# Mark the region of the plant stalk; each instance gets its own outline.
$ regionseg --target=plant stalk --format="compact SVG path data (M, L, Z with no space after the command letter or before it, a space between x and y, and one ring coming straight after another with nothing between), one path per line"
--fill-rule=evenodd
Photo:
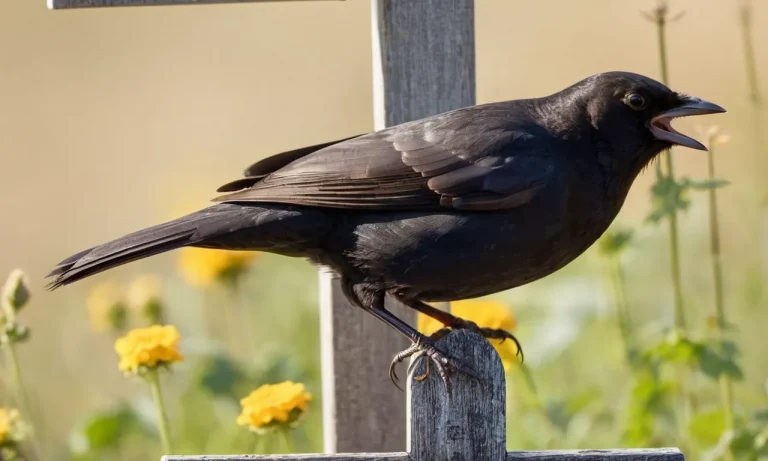
M687 325L685 314L680 261L678 214L676 210L668 218L668 225L670 241L670 258L671 274L674 297L674 322L675 328L685 334ZM666 33L667 17L668 11L666 2L661 2L655 12L655 22L657 26L657 31L659 58L662 83L669 86L669 78ZM685 440L686 451L688 456L694 456L693 447L688 441L686 428L693 415L693 396L691 392L690 373L688 369L679 369L679 379L681 386L681 391L683 403L683 423L680 428L681 440ZM675 176L671 149L663 154L668 178L674 180Z
M25 385L23 380L20 363L14 342L11 340L5 344L7 351L8 361L10 365L10 374L16 396L18 400L18 404L23 414L25 414L29 424L32 424L32 435L29 441L36 460L43 460L42 450L38 443L37 435L34 430L34 425L32 419L32 409Z
M612 286L614 302L616 309L616 318L625 353L625 357L628 365L632 365L634 361L634 357L632 351L632 331L625 288L624 274L619 255L614 255L608 258L607 264L608 278Z
M171 442L169 424L168 419L163 400L160 384L159 374L157 368L155 368L146 373L146 378L149 385L150 389L156 409L159 429L163 451L165 455L173 454L172 446Z
M684 300L682 290L679 243L679 234L678 217L676 211L668 217L668 225L670 240L670 253L671 275L673 284L674 300L674 319L675 327L681 330L686 330L686 319L684 309ZM662 83L668 86L669 82L666 36L666 17L659 14L656 21L661 75ZM668 177L674 178L674 166L671 149L662 154Z
M720 231L716 189L712 188L709 192L709 201L710 245L714 287L714 294L716 321L716 327L719 339L724 340L727 323L725 312L724 290ZM721 403L723 410L726 430L733 430L735 423L733 392L733 383L728 375L722 374L719 380L721 395ZM710 180L715 180L714 154L715 144L711 138L709 143L708 160L708 174ZM726 456L726 461L733 461L734 457L733 450L729 447Z
M755 50L752 32L752 6L750 0L744 0L741 7L741 22L742 40L748 86L750 99L755 106L760 105L761 101L761 96L758 81L758 77L755 54Z
M292 439L291 434L289 429L282 429L278 431L281 433L286 450L286 454L291 454L295 453L295 447Z

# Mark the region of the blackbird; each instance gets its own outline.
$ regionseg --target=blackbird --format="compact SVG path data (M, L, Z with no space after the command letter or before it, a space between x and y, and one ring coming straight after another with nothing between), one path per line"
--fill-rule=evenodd
M590 247L615 219L635 178L659 153L675 144L705 151L705 146L671 128L671 121L679 117L726 112L718 105L674 91L652 79L625 71L596 74L550 96L467 107L365 134L272 155L246 168L244 177L220 187L217 204L174 220L139 231L73 255L59 263L49 275L52 289L135 260L185 246L262 251L304 258L333 270L340 278L346 298L406 336L414 345L396 356L392 365L415 353L429 358L445 382L450 371L472 373L471 367L435 348L435 337L426 337L383 307L386 294L408 306L443 323L446 328L467 328L492 338L514 338L507 332L482 328L426 304L479 297L532 282L562 268Z

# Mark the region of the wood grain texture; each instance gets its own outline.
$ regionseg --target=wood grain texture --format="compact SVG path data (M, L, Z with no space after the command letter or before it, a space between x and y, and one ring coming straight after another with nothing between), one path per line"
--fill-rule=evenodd
M326 455L316 454L276 455L200 455L189 456L167 455L162 457L162 461L409 461L410 459L407 453L401 452L399 453L367 453Z
M377 32L373 38L378 47L374 54L374 78L383 90L379 96L384 102L377 115L389 126L476 104L474 11L474 0L373 0L374 26Z
M411 380L410 387L412 396L410 406L409 453L413 461L432 461L436 459L456 461L504 461L506 456L506 396L504 371L500 358L490 343L475 333L460 330L452 332L436 344L440 350L471 367L480 376L479 380L464 374L455 373L450 377L451 393L449 394L433 366L429 378L424 381ZM413 374L417 376L425 374L426 360L420 360Z
M654 449L613 449L591 450L563 450L541 451L512 451L507 453L506 461L684 461L684 457L681 451L676 448L658 448Z
M473 0L372 0L375 130L453 109L475 104L474 16ZM332 287L324 293L324 303L331 304L332 319L325 323L323 336L324 424L325 428L324 445L325 452L383 452L403 450L406 445L406 396L398 391L387 378L387 369L394 354L408 346L407 340L372 316L350 305L341 295L337 282L331 282L326 274L320 284ZM415 313L388 299L387 306L393 313L411 324L415 323Z
M199 4L249 3L262 2L277 2L298 1L300 0L47 0L49 9L62 9L83 8L106 7L135 6L192 5ZM306 2L312 0L302 0Z
M605 450L565 450L543 451L521 451L507 452L506 461L646 461L684 461L683 455L677 448L660 448L658 449L627 449ZM326 455L303 454L297 455L276 455L272 456L258 455L163 456L162 461L408 461L412 459L408 453L369 453Z
M408 341L392 329L361 309L350 304L343 295L338 279L321 273L321 343L323 394L324 451L328 453L343 452L397 452L405 449L406 433L406 409L405 394L392 384L388 376L388 367L394 354L408 346ZM401 306L390 306L393 313L406 320L413 316Z

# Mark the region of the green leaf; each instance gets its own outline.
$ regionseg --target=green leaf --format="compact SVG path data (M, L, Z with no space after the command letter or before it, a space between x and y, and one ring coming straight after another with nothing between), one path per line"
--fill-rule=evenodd
M722 433L726 430L725 415L722 410L714 410L697 414L691 420L689 424L689 432L692 437L703 444L710 445L716 444L721 437Z
M721 179L712 179L696 180L686 179L685 182L687 186L694 189L703 190L707 190L721 188L730 185L730 181L725 180Z
M633 233L631 230L618 230L614 231L609 231L605 233L598 243L600 252L605 255L611 255L618 254L626 248L632 239Z
M646 220L652 222L657 222L665 217L673 215L679 211L683 211L689 208L691 203L685 194L688 185L685 181L679 182L670 176L657 176L657 181L653 184L651 191L653 203L653 208Z
M716 379L723 375L729 376L736 380L743 380L743 373L736 360L738 355L738 349L735 343L728 341L713 341L703 345L699 355L699 365L702 372L707 376Z
M236 390L239 383L247 379L245 374L238 364L230 357L222 355L207 357L201 364L199 380L201 386L215 396L224 396L238 399Z
M750 455L754 453L755 439L755 433L747 429L740 429L735 434L731 442L730 446L734 453L736 455L740 457Z
M87 444L87 451L93 451L111 448L117 448L126 435L135 430L140 426L135 413L129 407L125 406L116 410L96 414L86 421L82 429L82 434Z
M701 353L702 345L677 332L673 332L668 335L660 342L646 351L646 355L651 358L665 362L691 364L695 362Z

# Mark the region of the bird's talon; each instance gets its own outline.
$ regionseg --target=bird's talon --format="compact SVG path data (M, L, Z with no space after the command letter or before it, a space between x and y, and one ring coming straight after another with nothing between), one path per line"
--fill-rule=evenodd
M426 369L424 374L420 376L415 376L412 378L416 381L422 381L429 377L430 373L430 362L428 359L425 365Z
M410 376L421 359L426 356L428 360L426 364L425 374L418 376L413 376L413 379L420 382L426 380L430 376L431 372L430 362L434 363L438 374L443 382L450 395L451 387L449 380L450 373L459 372L480 379L479 375L470 367L447 355L434 346L434 336L443 337L447 332L442 330L428 338L420 338L411 346L407 349L397 354L390 365L390 377L395 373L392 371L400 362L409 357L413 357L407 373ZM398 387L400 386L393 380Z

